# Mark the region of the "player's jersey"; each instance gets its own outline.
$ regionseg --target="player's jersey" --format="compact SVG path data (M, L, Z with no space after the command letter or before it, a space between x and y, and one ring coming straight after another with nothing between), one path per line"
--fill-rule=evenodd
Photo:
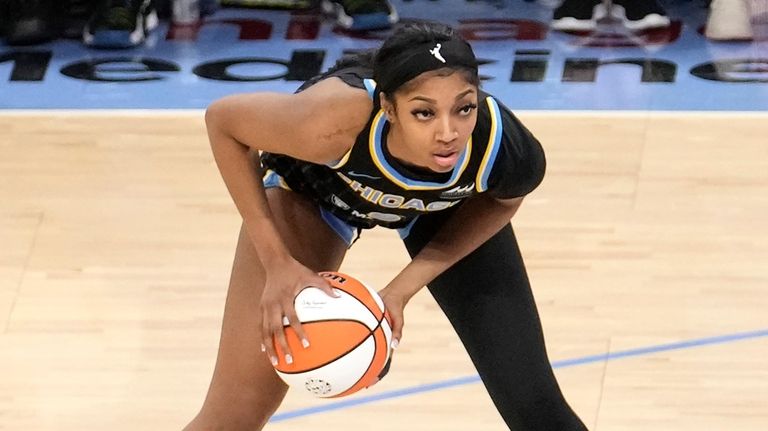
M487 192L498 198L511 198L525 195L536 187L543 177L545 166L544 154L539 143L521 123L502 105L491 96L481 91L478 96L477 124L454 169L448 173L416 172L400 163L388 153L386 139L389 125L383 112L370 70L359 66L336 71L324 76L335 76L352 86L366 89L373 100L373 108L367 125L360 133L351 149L337 162L327 165L320 165L273 153L262 153L262 166L279 174L292 190L308 195L320 205L353 226L368 228L378 225L394 228L404 227L417 216L454 207L475 194ZM314 79L303 86L300 90L319 81Z

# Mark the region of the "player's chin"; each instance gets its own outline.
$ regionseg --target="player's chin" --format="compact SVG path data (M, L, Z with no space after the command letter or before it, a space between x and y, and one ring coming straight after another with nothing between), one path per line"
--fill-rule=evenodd
M431 168L429 169L437 173L446 173L452 171L455 166L456 165L447 167L434 165L429 167Z

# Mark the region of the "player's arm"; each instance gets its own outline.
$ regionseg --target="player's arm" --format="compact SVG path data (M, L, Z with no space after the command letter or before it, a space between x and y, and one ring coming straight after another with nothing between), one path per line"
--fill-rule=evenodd
M390 312L394 314L399 312L413 295L439 275L476 249L509 223L523 201L523 197L508 199L496 199L485 192L471 198L455 211L435 235L413 259L389 284L381 293L383 297L391 296L387 300ZM402 316L394 316L393 338L399 341L402 329ZM397 300L398 304L390 303Z
M522 203L523 197L500 200L483 193L475 196L456 210L435 235L398 275L393 282L397 281L398 285L411 287L405 293L411 296L461 259L479 247L508 224Z
M206 111L206 123L213 154L224 181L243 220L249 237L266 271L266 285L260 301L262 348L274 365L277 359L273 337L281 347L289 362L291 351L286 341L282 321L285 316L301 339L309 342L295 314L293 299L298 291L305 286L317 286L333 296L333 291L326 281L292 257L278 232L268 204L258 160L249 156L262 151L285 154L296 158L318 163L332 162L342 157L354 142L357 134L364 127L371 109L371 103L364 91L351 88L336 78L329 78L298 94L257 93L229 96L215 102Z
M320 82L300 93L294 94L264 93L241 94L225 97L212 103L206 111L206 125L213 154L225 183L257 249L260 258L266 263L273 258L286 258L287 251L279 237L273 223L262 184L261 169L248 152L263 151L284 154L300 159L317 163L332 162L342 157L351 146L357 134L365 125L371 108L370 101L364 91L352 88L337 78L331 78Z
M291 94L261 92L228 96L211 103L206 113L206 123L209 128L209 135L213 132L215 138L227 138L211 142L214 146L223 141L233 140L242 146L258 150L288 155L295 158L321 164L334 161L341 157L352 144L357 134L366 125L371 109L371 102L365 91L351 87L337 78L327 78L299 93Z

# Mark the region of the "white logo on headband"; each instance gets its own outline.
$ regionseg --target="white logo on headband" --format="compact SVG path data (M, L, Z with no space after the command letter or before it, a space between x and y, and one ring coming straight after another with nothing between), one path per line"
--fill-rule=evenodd
M440 53L441 45L440 43L437 43L435 47L429 51L433 56L443 63L446 63L446 61L442 56Z

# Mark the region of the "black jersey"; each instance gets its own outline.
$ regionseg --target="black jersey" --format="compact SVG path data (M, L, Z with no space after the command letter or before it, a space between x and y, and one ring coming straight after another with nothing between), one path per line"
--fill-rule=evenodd
M354 226L368 228L378 225L394 228L403 227L419 215L447 209L478 193L487 193L497 198L512 198L522 196L533 190L542 180L545 168L545 158L540 144L509 110L487 93L480 91L476 126L454 169L447 173L416 172L400 163L387 152L386 138L389 125L383 112L370 70L363 67L353 67L335 71L322 77L335 76L352 86L367 90L372 99L373 108L368 122L349 151L337 162L327 165L320 165L273 153L262 153L262 165L282 176L291 189L309 196L326 209ZM299 91L319 80L315 79L302 86Z

